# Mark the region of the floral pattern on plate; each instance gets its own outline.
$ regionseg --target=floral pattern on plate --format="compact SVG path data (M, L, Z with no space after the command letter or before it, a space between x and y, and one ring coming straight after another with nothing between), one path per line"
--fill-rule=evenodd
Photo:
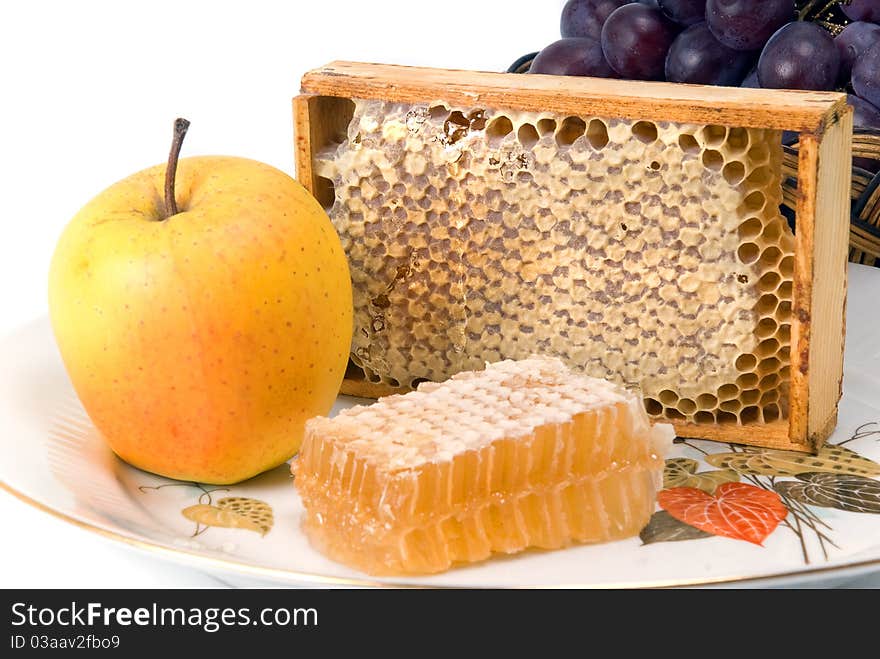
M852 513L880 514L880 464L844 445L868 438L880 439L880 424L874 422L861 425L847 440L825 446L815 455L772 449L757 449L730 445L728 451L711 452L703 448L704 443L679 439L675 442L701 454L701 460L715 469L699 471L700 461L686 456L666 459L663 488L658 494L659 509L641 532L640 537L644 544L701 539L718 536L760 544L780 527L789 530L799 541L804 562L808 564L815 559L805 538L812 534L824 559L828 559L828 547L838 547L833 538L833 529L820 510L826 507Z

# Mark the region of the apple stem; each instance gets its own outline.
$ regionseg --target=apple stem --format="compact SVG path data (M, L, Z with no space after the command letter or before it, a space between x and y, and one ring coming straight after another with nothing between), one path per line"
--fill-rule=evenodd
M183 118L177 118L174 123L173 132L173 139L166 169L165 186L165 200L166 218L176 215L179 211L176 201L175 194L175 187L176 173L178 162L183 140L190 125L189 121Z

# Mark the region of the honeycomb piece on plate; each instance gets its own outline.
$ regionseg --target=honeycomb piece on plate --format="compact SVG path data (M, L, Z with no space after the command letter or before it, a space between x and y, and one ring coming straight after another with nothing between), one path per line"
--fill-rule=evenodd
M794 238L780 212L782 150L779 131L449 106L443 103L416 105L356 100L345 138L315 155L314 168L332 201L328 210L348 255L354 289L355 327L351 358L371 382L408 387L422 380L441 381L458 372L503 359L521 359L535 353L557 356L578 372L642 389L649 415L698 423L770 422L787 416Z
M373 405L350 408L333 418L314 418L307 423L305 441L293 465L296 486L307 510L302 525L312 544L331 558L371 574L436 573L457 563L483 560L495 552L512 553L531 547L554 549L574 543L604 542L636 535L654 512L656 491L662 480L662 455L675 434L668 424L651 425L639 397L610 382L574 374L555 357L498 362L479 372L464 372L443 383L422 383L415 392L383 398Z

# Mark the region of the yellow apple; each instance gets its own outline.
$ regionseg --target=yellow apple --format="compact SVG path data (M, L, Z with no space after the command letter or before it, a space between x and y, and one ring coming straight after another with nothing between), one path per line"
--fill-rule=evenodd
M347 263L338 236L323 209L296 181L273 167L251 160L232 157L195 157L176 160L185 126L178 133L169 163L141 171L111 186L88 203L70 222L59 241L50 268L49 302L52 325L69 377L88 414L116 454L136 467L172 478L217 484L241 481L284 462L299 449L306 419L330 411L347 365L352 329L352 294Z

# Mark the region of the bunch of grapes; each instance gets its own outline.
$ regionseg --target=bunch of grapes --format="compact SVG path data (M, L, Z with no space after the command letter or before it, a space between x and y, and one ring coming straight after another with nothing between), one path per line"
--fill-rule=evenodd
M541 50L532 61L529 72L562 75L574 75L729 86L846 91L853 107L855 127L880 129L880 0L638 0L568 0L561 15L561 39ZM828 20L834 15L849 23L842 29Z

